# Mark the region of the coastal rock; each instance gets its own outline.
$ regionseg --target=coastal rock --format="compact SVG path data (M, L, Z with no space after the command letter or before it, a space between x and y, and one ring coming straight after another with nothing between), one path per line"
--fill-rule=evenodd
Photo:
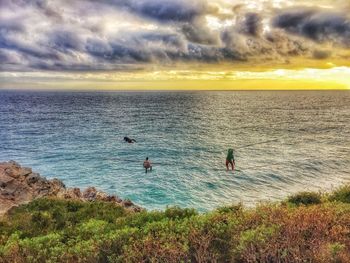
M26 180L27 180L28 185L34 184L35 183L39 180L40 176L38 173L31 173L31 174L27 176Z
M0 188L4 188L9 184L12 182L13 182L14 178L13 178L9 176L4 173L0 173Z
M79 188L66 188L63 182L57 179L48 180L44 177L40 176L40 174L33 172L31 168L21 167L16 161L0 162L0 215L4 214L12 208L19 205L27 203L37 198L44 197L50 197L64 199L68 199L84 201L97 201L112 202L117 205L122 206L132 211L138 212L142 210L142 208L135 205L129 200L123 200L118 197L98 190L94 187L89 187L82 192Z
M32 173L32 172L31 168L23 167L22 167L16 162L11 160L7 163L11 165L11 166L4 169L5 173L10 176L15 178L24 177ZM3 164L7 164L5 163L1 163L0 165Z
M127 199L122 202L125 207L130 207L134 205L131 201L132 200Z
M83 193L83 197L89 201L95 201L96 199L97 191L95 187L88 187Z
M63 194L63 198L66 199L80 199L82 198L82 194L79 188L70 188L66 190Z

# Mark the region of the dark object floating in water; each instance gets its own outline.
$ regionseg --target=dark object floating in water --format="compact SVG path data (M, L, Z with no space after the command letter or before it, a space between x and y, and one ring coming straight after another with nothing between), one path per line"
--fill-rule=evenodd
M124 141L129 143L133 143L137 141L134 139L132 139L128 137L124 137Z

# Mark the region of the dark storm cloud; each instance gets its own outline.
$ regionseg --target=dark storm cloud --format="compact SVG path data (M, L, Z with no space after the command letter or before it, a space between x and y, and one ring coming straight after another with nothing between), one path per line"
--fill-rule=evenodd
M206 8L205 3L198 1L186 1L180 0L170 1L154 0L152 1L146 1L142 2L138 1L133 1L137 3L132 7L141 14L149 17L158 19L163 21L167 21L171 20L176 21L190 21L195 17L205 12Z
M87 52L101 60L118 62L119 61L130 63L142 63L172 60L177 56L181 56L182 52L187 48L183 38L180 35L174 34L153 32L151 33L141 33L131 34L127 37L123 39L116 38L111 40L108 44L100 41L99 43L89 41L89 43L86 47Z
M184 35L190 42L207 45L218 45L220 42L220 36L219 32L210 29L206 24L203 18L201 19L196 19L195 21L186 23L181 26L181 30Z
M74 50L83 51L84 47L85 44L83 39L78 35L74 32L61 30L55 30L57 31L50 32L48 36L48 44L52 49L63 52L67 52L70 50Z
M5 34L11 32L21 32L25 31L25 27L20 21L12 19L1 19L0 17L0 34Z
M5 37L6 33L2 34L0 34L0 48L6 50L11 50L15 52L17 52L24 55L25 56L43 59L57 59L56 52L50 52L40 48L34 45L31 45L24 42L20 39L15 36L13 37ZM8 61L4 60L6 61L2 61L2 63L6 63Z
M176 21L180 22L187 21L192 21L196 17L209 12L213 11L211 7L209 7L206 1L196 0L189 1L183 0L174 0L170 1L158 0L102 0L99 2L113 6L119 9L124 9L142 16L162 21Z
M293 38L284 32L278 31L270 31L266 36L267 41L270 42L274 49L277 53L283 56L300 56L307 55L308 53L312 48L310 43L306 42L302 39L298 38Z
M110 44L100 39L94 38L89 38L86 40L86 44L85 47L87 52L91 55L97 57L105 58L106 59L110 58L113 54L113 50Z
M242 31L247 34L254 36L258 36L262 34L262 29L263 31L262 24L262 16L256 13L247 13L245 16L242 27Z
M318 42L325 42L327 41L350 46L350 20L348 16L342 13L328 12L323 10L311 9L296 9L294 10L287 10L276 16L273 21L273 25L276 27L281 28L291 33L297 34Z

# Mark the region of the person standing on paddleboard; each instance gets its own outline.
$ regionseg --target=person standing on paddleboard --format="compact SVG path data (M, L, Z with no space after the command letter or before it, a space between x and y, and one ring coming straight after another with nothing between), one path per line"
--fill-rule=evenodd
M229 150L228 148L228 151L226 159L226 167L228 172L229 168L229 164L231 164L232 168L232 171L234 171L235 163L233 151L234 150L230 148Z

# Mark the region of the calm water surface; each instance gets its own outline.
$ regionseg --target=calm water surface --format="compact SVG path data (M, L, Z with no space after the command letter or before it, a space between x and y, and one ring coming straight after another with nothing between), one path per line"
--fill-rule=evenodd
M299 190L329 190L345 182L350 182L350 91L325 92L315 91L274 92L270 91L228 92L108 92L104 93L88 92L34 92L0 91L0 161L14 159L49 178L58 177L69 186L85 187L93 185L112 194L116 194L149 209L160 209L170 205L196 208L203 211L227 204L241 202L250 205L262 200L278 200ZM225 172L225 156L229 147L234 148L238 172ZM145 174L141 164L147 155L154 163L153 173ZM123 142L124 135L136 139L138 143L128 144Z

